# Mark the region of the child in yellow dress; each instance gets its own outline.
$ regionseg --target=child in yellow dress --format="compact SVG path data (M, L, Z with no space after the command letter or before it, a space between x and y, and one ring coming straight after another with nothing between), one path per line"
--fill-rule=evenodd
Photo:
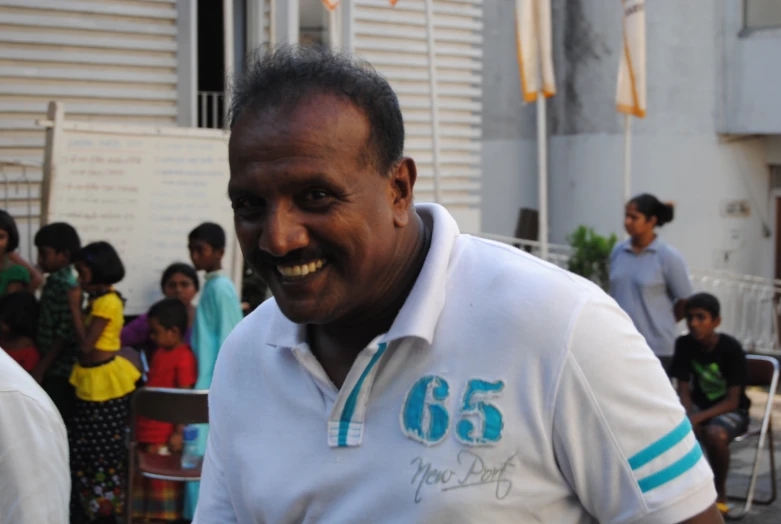
M141 374L133 364L117 354L120 348L120 333L124 323L123 308L125 302L113 286L124 278L125 271L119 256L111 245L105 242L97 242L86 245L74 259L81 287L90 295L84 321L85 328L80 357L70 377L70 383L75 387L77 399L71 434L71 465L76 504L71 510L90 521L100 519L112 522L115 517L122 514L127 461L126 438L129 415L129 399Z

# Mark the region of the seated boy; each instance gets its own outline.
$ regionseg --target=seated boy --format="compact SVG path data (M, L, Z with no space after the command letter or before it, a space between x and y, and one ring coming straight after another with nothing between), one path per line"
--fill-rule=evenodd
M725 486L730 462L729 443L748 428L750 401L745 393L747 378L747 366L745 354L739 342L729 335L715 332L720 323L720 305L715 296L705 293L698 293L689 298L685 308L685 316L690 333L677 339L670 375L678 380L678 393L697 437L705 449L714 474L719 508L723 513L728 511Z
M157 346L157 350L153 354L148 374L147 387L154 387L190 389L195 384L197 369L195 358L190 348L183 339L188 326L188 314L186 306L177 298L167 298L153 305L148 314L150 336ZM133 517L144 522L162 522L173 521L182 517L182 483L138 477L134 478L133 501ZM183 437L183 426L138 417L136 439L139 443L141 450L147 453L162 454L182 451Z

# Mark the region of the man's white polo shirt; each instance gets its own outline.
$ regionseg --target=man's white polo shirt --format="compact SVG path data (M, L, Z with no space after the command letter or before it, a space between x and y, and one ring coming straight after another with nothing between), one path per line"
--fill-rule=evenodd
M418 212L433 230L431 247L417 282L389 332L379 337L358 356L341 390L336 390L307 346L304 329L285 318L271 299L235 328L220 352L210 394L211 427L195 523L370 522L411 522L675 523L700 513L716 501L712 475L681 406L661 366L625 314L596 286L512 247L460 234L452 217L439 205L418 205Z
M59 412L48 396L35 380L0 348L0 524L67 524L69 520L69 505L71 486L67 432Z

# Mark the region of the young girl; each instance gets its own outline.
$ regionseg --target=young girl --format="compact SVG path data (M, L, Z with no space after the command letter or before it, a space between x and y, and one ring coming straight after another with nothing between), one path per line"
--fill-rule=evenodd
M38 317L39 307L36 298L30 292L20 291L3 296L0 300L0 345L22 368L31 373L39 361L39 355L34 342Z
M673 221L675 208L670 204L661 202L651 194L640 194L626 203L624 225L630 238L616 245L610 256L610 294L629 316L663 365L667 369L672 358L676 336L676 323L684 317L685 298L693 293L687 266L680 252L657 236L657 229Z
M126 435L128 423L130 397L141 374L133 364L115 353L120 349L120 334L123 324L123 298L112 286L124 278L125 270L114 248L106 242L97 242L86 245L74 259L81 287L90 295L84 321L85 333L81 348L81 355L70 377L70 382L76 389L77 398L71 433L71 460L74 490L78 504L71 511L83 512L89 521L101 518L108 522L114 522L114 516L122 514L126 463Z

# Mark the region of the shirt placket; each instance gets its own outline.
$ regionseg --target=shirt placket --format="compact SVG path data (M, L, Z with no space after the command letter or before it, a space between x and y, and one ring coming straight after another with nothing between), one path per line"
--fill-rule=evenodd
M379 367L379 363L386 351L388 343L379 341L381 337L378 337L357 356L341 388L337 389L307 345L303 344L293 349L293 353L299 362L315 379L324 389L336 395L336 399L331 410L327 426L327 442L330 447L356 447L361 445L363 441L366 409L371 390Z

